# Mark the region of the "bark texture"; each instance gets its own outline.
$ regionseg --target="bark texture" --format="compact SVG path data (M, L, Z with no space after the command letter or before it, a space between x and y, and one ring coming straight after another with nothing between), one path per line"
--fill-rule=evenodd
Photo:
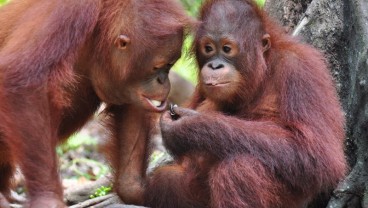
M346 179L344 179L333 193L327 207L332 208L351 208L368 207L368 120L368 0L323 0L303 1L303 3L299 0L267 0L266 7L270 15L276 18L285 26L293 29L293 34L298 36L306 42L311 44L320 49L324 52L330 64L332 73L336 79L336 83L346 115L347 122L346 131L346 152L347 158L351 167L348 171ZM295 5L307 5L305 10L295 9ZM324 207L324 200L322 200L313 207ZM290 23L299 22L295 25Z

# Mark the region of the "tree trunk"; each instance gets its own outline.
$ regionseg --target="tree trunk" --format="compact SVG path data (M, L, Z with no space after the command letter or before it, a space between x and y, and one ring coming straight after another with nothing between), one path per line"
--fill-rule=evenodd
M346 130L346 153L350 168L344 181L342 181L332 195L327 207L332 208L351 208L368 207L368 162L368 55L368 0L352 0L348 1L338 0L314 0L310 1L292 0L266 0L266 9L270 15L276 18L295 35L301 37L305 42L309 43L322 50L325 54L330 64L332 73L336 81L336 85L346 114L347 123ZM315 207L322 207L321 203Z

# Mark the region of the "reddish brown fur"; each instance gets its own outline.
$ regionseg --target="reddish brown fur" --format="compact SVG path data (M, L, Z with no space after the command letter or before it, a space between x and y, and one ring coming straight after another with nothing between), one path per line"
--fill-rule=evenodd
M146 194L146 204L156 208L160 207L269 208L303 207L320 193L330 191L344 175L346 166L343 149L344 128L344 119L333 82L322 54L310 46L298 42L288 35L249 0L207 0L202 8L200 18L202 23L196 36L194 49L200 69L209 61L201 55L198 48L200 38L205 36L213 29L212 35L217 32L228 35L241 44L239 56L232 61L243 78L237 88L237 93L224 100L212 94L206 94L203 79L199 84L191 105L196 111L177 107L178 120L173 120L167 112L161 119L162 134L165 146L175 156L175 163L158 169L150 178ZM264 34L270 34L271 48L265 52L261 51L261 39ZM222 22L225 11L229 13L226 22Z
M83 126L104 101L111 106L108 114L117 125L113 125L114 140L125 139L123 134L116 127L122 119L130 120L124 110L117 111L112 109L136 109L141 117L146 117L144 109L153 109L143 96L162 101L166 99L171 84L167 81L168 64L180 57L184 27L189 25L190 21L178 3L170 0L145 0L141 1L127 0L67 0L63 1L49 0L13 0L0 9L0 185L0 193L7 196L9 192L11 178L15 164L19 165L25 175L30 207L63 207L62 198L62 191L57 170L57 158L55 152L55 146ZM116 162L126 156L123 148L129 148L135 144L126 142L124 146L110 153L113 166L118 170L124 167ZM127 48L122 47L113 41L122 34L130 38ZM145 149L141 148L132 159L138 163L144 163L143 157ZM140 165L128 165L127 169L137 172L140 175L145 172ZM125 172L117 171L118 177L124 177ZM134 132L139 126L128 130ZM156 78L160 74L161 81ZM127 200L135 201L127 196Z

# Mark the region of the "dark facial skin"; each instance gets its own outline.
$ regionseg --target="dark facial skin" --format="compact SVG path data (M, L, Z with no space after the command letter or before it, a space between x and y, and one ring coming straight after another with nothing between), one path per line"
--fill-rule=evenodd
M200 65L201 69L200 76L200 85L202 89L208 98L212 99L217 101L226 100L234 96L238 88L239 83L241 80L241 75L234 65L234 60L238 55L238 43L225 37L217 37L205 36L200 39L197 51L199 56L201 56L201 60Z
M240 18L245 20L248 16L234 18L237 10L236 5L220 3L211 7L211 12L216 15L212 18L204 18L205 23L200 27L196 39L196 53L198 64L200 68L200 87L207 99L214 101L218 104L223 103L223 104L230 103L235 100L240 100L239 93L239 88L243 89L240 91L249 90L248 96L253 93L253 89L257 87L253 80L257 78L256 76L263 76L263 74L256 74L255 71L262 71L255 68L260 66L265 67L264 53L271 47L270 35L265 33L258 38L251 37L252 31L246 30L239 30L239 27L247 27L248 23L244 23L228 24L228 22L232 22ZM247 38L253 40L255 43L244 42ZM248 83L252 83L251 86L247 86ZM258 55L251 55L253 53Z
M181 36L173 36L169 40L153 50L151 54L153 58L146 61L142 63L142 66L137 66L137 70L147 71L147 73L144 73L145 77L138 77L132 84L136 86L136 91L130 93L130 99L135 105L144 107L146 109L156 111L161 111L165 109L167 104L166 100L168 95L170 91L170 81L168 77L169 71L176 61L180 58L181 54L181 49L182 41ZM179 47L171 47L174 45Z

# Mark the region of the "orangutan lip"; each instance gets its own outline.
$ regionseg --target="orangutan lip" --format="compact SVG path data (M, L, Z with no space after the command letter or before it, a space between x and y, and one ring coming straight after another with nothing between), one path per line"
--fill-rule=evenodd
M229 84L231 82L223 82L219 83L205 83L206 85L211 87L214 86L224 86Z
M152 99L145 97L145 98L152 107L156 110L161 111L165 110L166 106L166 102L167 104L166 100L162 101Z

